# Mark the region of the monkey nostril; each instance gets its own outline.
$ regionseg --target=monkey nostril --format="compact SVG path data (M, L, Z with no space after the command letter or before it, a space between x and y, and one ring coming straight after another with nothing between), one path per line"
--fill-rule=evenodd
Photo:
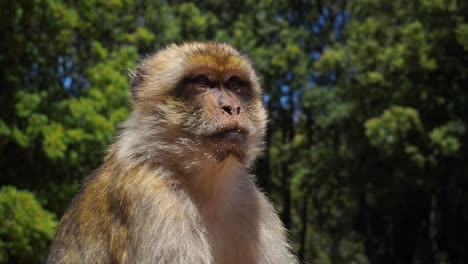
M222 109L227 113L230 115L232 115L232 107L230 106L222 106Z
M236 110L237 114L240 114L240 107L238 107L236 108L237 112Z

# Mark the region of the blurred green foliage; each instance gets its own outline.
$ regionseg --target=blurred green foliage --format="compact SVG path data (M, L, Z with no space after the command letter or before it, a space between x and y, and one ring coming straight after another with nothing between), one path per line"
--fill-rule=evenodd
M250 54L260 75L265 92L265 104L270 114L266 155L258 161L255 168L259 183L275 203L285 225L289 229L300 259L308 263L466 263L468 239L468 154L466 129L468 120L468 2L459 0L431 0L275 1L271 0L213 1L86 0L82 1L48 0L0 1L0 167L0 184L29 191L16 191L11 187L2 188L0 194L1 208L10 208L0 224L0 257L3 262L40 263L55 223L47 211L35 218L20 219L26 204L10 197L27 197L31 212L40 211L42 206L59 218L77 191L84 177L101 163L106 148L129 113L130 92L127 71L134 68L141 56L169 43L196 40L227 41ZM20 220L3 223L4 218Z
M49 212L43 208L32 193L27 191L19 191L15 188L11 186L2 186L0 190L0 263L33 263L45 260L45 256L48 249L48 242L53 236L57 223L55 217Z

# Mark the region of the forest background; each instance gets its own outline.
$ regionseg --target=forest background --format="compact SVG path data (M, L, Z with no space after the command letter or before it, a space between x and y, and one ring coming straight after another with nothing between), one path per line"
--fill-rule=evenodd
M141 56L169 43L193 40L214 40L225 41L250 54L260 75L266 93L264 100L270 114L266 153L253 168L259 184L274 203L294 243L297 254L303 263L468 263L468 1L462 0L294 0L190 1L110 0L33 0L13 1L1 0L0 8L0 263L42 263L58 220L88 174L101 163L107 145L112 142L120 124L129 114L129 82L126 71L135 67Z

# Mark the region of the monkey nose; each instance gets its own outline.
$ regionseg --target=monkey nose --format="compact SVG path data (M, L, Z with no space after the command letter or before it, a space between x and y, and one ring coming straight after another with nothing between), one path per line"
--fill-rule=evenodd
M221 107L223 111L224 112L230 115L236 115L240 114L240 107L234 107L233 109L233 107L229 105L225 105Z

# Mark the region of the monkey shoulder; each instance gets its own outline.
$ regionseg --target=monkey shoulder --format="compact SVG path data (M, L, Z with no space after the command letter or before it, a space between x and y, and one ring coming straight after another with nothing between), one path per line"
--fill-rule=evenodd
M70 206L63 216L57 228L56 236L52 242L48 256L47 263L95 263L98 259L100 263L111 263L109 253L106 249L108 246L107 237L109 237L109 228L106 223L107 203L100 193L95 196L89 195L94 191L87 188L93 189L92 181L87 181L77 195L72 201ZM91 175L90 177L94 178L98 175Z
M259 214L258 224L260 227L258 251L258 263L278 263L291 264L298 263L287 237L287 232L278 216L278 215L273 205L265 194L259 190L257 190L258 204L260 213Z

